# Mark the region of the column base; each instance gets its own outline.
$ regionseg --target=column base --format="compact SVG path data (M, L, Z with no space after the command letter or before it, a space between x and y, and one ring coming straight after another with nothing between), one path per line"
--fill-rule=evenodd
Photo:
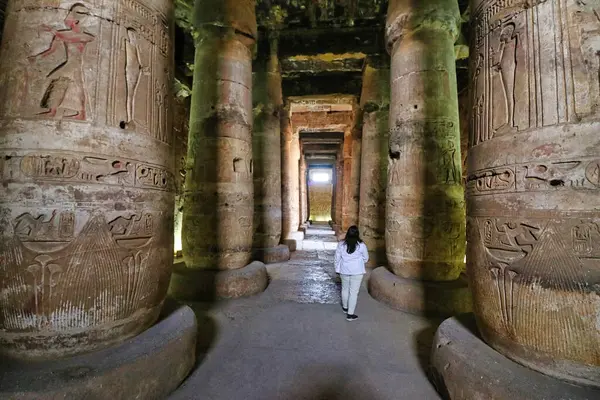
M467 314L444 321L437 330L434 340L431 357L432 371L434 382L441 395L451 400L467 399L514 400L533 400L556 399L587 400L600 398L600 390L570 384L537 372L512 361L488 346L479 336L473 314Z
M254 254L254 258L261 261L266 264L278 263L288 261L290 258L290 248L286 245L280 245L270 248L259 248L253 250Z
M242 268L223 271L187 268L183 262L175 263L169 287L169 294L177 299L189 301L213 301L219 299L229 299L250 296L264 291L268 284L268 277L266 267L262 262L255 261Z
M369 260L366 264L365 266L370 269L374 269L382 266L386 264L386 251L384 247L383 249L381 249L369 250Z
M119 345L101 350L73 357L37 363L0 359L0 399L81 399L85 398L123 400L136 398L145 399L164 399L177 388L186 377L195 363L197 324L195 315L191 308L167 301L163 309L163 315L157 323L137 336Z
M291 233L282 241L283 244L288 246L291 253L292 252L303 249L302 248L302 242L304 239L304 233L300 231L295 232Z
M467 280L463 277L455 281L445 282L438 282L414 280L398 277L383 267L379 267L372 272L368 282L368 290L372 297L394 309L410 313L422 315L449 316L456 315L472 311L472 302L471 293L468 287Z

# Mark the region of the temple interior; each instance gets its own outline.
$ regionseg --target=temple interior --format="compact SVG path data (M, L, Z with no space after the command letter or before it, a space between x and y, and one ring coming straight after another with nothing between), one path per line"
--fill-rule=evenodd
M600 389L600 0L0 0L0 399L38 400L63 399L299 399L598 400ZM335 250L355 225L369 253L353 323L342 309L341 280L334 267Z

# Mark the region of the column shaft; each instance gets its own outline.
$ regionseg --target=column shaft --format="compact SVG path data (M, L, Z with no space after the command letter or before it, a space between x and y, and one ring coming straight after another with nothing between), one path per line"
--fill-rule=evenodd
M455 65L453 44L458 27L459 15L457 0L440 0L412 5L404 1L390 1L388 20L388 38L391 49L391 72L390 139L386 218L386 243L389 266L392 272L405 278L441 281L456 280L464 267L465 227L464 193L461 178L460 139Z
M359 230L370 253L369 266L375 266L386 265L385 248L385 217L388 153L389 84L389 69L377 69L368 64L363 74L363 88L361 96L361 107L363 111L363 126L361 160L360 198L359 217Z
M600 190L600 91L598 50L600 41L597 3L550 0L509 6L502 2L473 1L475 36L472 42L471 89L472 103L470 147L468 157L468 242L467 267L474 295L476 315L483 338L499 352L533 369L580 384L600 386L600 334L597 317L600 313L600 290L598 284L600 265L600 211L598 207ZM510 13L511 19L499 18Z
M269 58L263 71L255 71L254 76L254 82L255 114L253 136L254 167L254 195L255 199L254 214L254 247L258 249L274 248L280 244L282 227L281 176L281 115L282 100L281 77L277 49L276 39L272 39Z
M172 1L139 1L144 11L119 2L106 3L101 7L77 3L69 8L49 7L46 0L15 1L9 2L0 58L0 172L3 184L0 191L0 351L22 358L54 358L90 351L120 342L143 331L155 322L166 294L173 258L173 222L174 194L170 100L172 80Z
M300 211L299 204L300 200L299 187L299 171L300 149L299 136L292 126L289 111L287 109L282 118L282 133L283 137L282 156L282 204L283 228L282 237L285 239L294 239L298 231L300 220Z

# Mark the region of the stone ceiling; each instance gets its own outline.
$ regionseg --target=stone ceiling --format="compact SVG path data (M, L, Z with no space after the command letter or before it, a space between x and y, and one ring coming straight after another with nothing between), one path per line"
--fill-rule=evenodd
M255 64L259 68L269 50L267 31L275 29L279 32L279 53L281 60L284 96L318 95L336 93L359 95L362 87L362 71L367 60L380 64L386 64L389 58L385 52L384 39L384 29L388 0L257 0L256 10L259 33ZM177 78L187 86L191 85L194 54L191 19L194 0L175 0L177 21L176 48ZM459 61L457 65L459 72L459 87L463 79L460 75L466 75L466 61ZM468 0L459 0L462 14L466 13ZM462 33L468 38L466 26Z

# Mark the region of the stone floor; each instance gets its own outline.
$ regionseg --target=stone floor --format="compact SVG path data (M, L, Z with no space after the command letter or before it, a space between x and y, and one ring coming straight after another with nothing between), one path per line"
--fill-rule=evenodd
M262 294L249 298L212 304L193 304L201 326L197 367L171 399L260 399L329 400L440 399L433 387L426 377L429 349L438 322L394 311L375 301L368 295L364 281L356 312L360 319L354 322L347 322L340 306L340 284L333 267L333 251L324 249L335 245L335 238L328 229L309 229L306 236L308 242L320 243L320 250L303 250L295 252L289 262L268 266L271 281L267 290Z

